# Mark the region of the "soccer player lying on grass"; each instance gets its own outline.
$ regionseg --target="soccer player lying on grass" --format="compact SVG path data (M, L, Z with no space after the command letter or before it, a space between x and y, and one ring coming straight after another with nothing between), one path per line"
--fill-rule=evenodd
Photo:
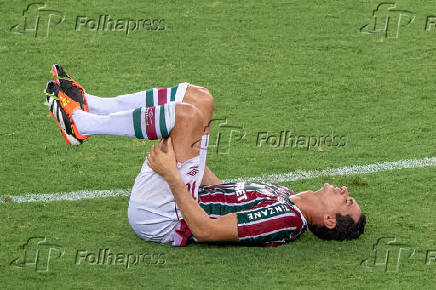
M210 121L213 113L213 98L207 89L186 83L171 88L151 89L142 92L110 98L102 98L90 95L59 66L54 64L52 72L55 79L47 84L46 92L49 109L68 144L79 145L91 135L104 134L133 137L152 140L161 139L158 145L153 146L136 178L130 197L128 212L129 223L138 236L145 240L164 243L169 242L176 246L184 246L191 240L199 242L218 241L239 242L245 244L273 246L296 240L308 227L318 238L329 240L349 240L358 238L364 231L366 219L357 202L350 197L345 186L339 188L326 184L317 191L308 190L294 195L291 190L283 186L245 182L225 184L205 165Z

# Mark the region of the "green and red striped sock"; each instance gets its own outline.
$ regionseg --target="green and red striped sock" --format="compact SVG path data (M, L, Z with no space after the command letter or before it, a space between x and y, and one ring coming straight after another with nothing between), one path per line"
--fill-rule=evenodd
M135 137L139 139L144 139L153 140L168 137L170 132L173 128L175 123L175 102L171 102L164 105L156 106L150 106L138 108L133 111L133 122L135 134Z
M111 135L133 137L141 139L155 140L160 138L164 138L168 137L175 124L175 112L176 102L170 102L166 104L149 107L141 107L131 110L116 112L105 115L100 115L77 110L73 114L73 119L80 134L87 136L92 135Z

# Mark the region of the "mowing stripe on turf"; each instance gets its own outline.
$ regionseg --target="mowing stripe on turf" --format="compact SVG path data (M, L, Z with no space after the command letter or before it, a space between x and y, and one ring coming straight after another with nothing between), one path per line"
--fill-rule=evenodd
M84 190L72 192L63 192L47 194L36 194L14 195L5 195L0 198L0 203L11 202L19 203L38 202L68 201L74 201L86 199L105 198L109 197L130 196L130 189L115 189L113 190Z
M436 167L436 157L429 158L401 160L393 162L384 162L365 165L357 165L349 167L335 168L330 168L322 170L304 171L298 171L286 173L267 175L260 177L251 177L234 179L222 180L225 183L244 181L273 183L290 182L300 180L312 179L322 177L352 175L365 174L404 169L409 168ZM130 196L130 189L115 189L113 190L84 190L66 193L36 194L14 195L4 195L0 197L0 203L14 202L15 203L42 202L63 201L73 201L85 199L106 198L111 197Z
M365 165L357 165L349 167L335 168L329 168L318 171L317 170L311 171L298 171L286 173L266 175L261 177L243 178L232 179L230 182L236 182L248 180L254 182L276 183L296 181L299 180L312 179L321 177L336 176L353 175L374 173L378 172L396 170L409 168L432 167L436 167L436 157L430 157L432 158L402 160L393 162L384 162Z

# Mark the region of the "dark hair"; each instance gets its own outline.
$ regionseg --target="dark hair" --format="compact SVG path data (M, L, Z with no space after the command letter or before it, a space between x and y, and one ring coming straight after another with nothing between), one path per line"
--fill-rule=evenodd
M335 228L330 229L325 226L313 225L309 225L309 229L319 238L325 240L335 240L340 241L357 239L360 235L364 233L364 229L366 224L366 218L365 214L361 214L357 223L356 224L350 215L342 215L338 213L336 215L336 224Z

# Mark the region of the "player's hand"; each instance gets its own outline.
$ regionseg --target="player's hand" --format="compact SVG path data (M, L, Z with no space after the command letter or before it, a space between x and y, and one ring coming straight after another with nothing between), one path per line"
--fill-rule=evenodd
M153 145L150 152L147 157L148 164L151 168L165 179L167 180L174 177L179 177L176 158L175 159L175 154L174 149L172 143L171 136L167 139L160 142L162 143L158 145Z

